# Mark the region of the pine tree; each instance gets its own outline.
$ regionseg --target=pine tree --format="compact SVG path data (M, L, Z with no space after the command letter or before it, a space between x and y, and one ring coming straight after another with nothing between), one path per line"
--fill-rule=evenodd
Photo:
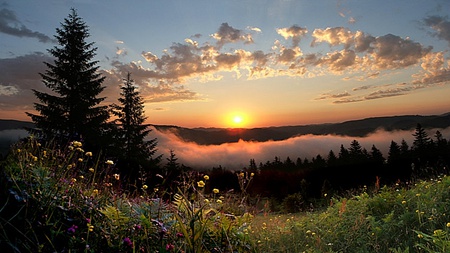
M148 126L143 123L147 119L144 115L144 105L143 100L135 86L129 72L124 80L124 84L121 88L122 91L119 98L120 105L112 104L112 113L118 118L114 121L117 127L116 140L116 146L120 153L118 153L118 166L125 178L130 181L137 179L139 173L145 168L156 167L160 160L161 156L153 157L155 155L157 142L156 138L148 140L146 139L151 131Z
M85 40L89 37L88 27L73 8L70 14L56 31L55 37L60 47L56 46L48 51L55 59L54 63L45 63L48 68L45 73L40 73L43 80L44 85L53 92L49 93L33 90L34 94L40 102L33 105L40 115L26 113L47 138L53 138L73 140L78 139L97 147L104 144L104 140L98 139L104 136L109 117L108 106L99 105L106 98L98 96L105 89L102 85L105 78L98 73L97 61L93 61L97 48L93 47L93 43L89 43Z
M422 151L426 149L429 145L431 141L431 140L426 132L424 128L422 128L421 124L417 124L417 126L414 134L413 135L415 138L413 144L413 149L416 151Z

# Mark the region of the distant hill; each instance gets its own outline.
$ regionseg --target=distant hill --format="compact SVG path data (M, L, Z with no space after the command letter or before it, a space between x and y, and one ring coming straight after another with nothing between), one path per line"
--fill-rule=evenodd
M433 115L429 116L413 115L364 118L364 119L347 121L339 123L316 124L308 125L289 126L258 128L185 128L176 126L152 125L160 131L171 131L185 141L194 142L201 145L210 145L234 142L238 142L240 139L248 141L257 141L261 142L271 140L284 140L295 136L308 134L319 135L325 135L329 134L350 136L357 137L362 137L379 129L383 129L387 131L402 130L413 130L419 122L425 128L445 128L450 127L450 113L439 115ZM1 133L12 129L22 130L26 128L33 128L34 124L30 122L11 120L0 120L0 147L2 142Z
M376 117L357 120L347 121L340 123L316 124L310 125L288 126L246 129L242 128L237 129L211 128L185 128L174 126L168 126L154 125L155 128L161 131L171 131L185 141L189 141L204 145L220 144L224 143L237 142L241 139L248 141L253 141L284 140L295 136L308 134L319 135L325 135L329 134L362 137L367 135L379 129L383 129L387 131L402 130L414 130L419 122L425 128L446 128L450 126L450 113L429 116L413 115L382 117Z

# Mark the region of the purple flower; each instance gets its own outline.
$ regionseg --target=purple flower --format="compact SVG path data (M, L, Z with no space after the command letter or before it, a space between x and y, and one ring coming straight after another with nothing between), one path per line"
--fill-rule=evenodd
M76 229L79 227L75 225L73 225L69 228L68 228L67 232L69 233L73 233L72 234L76 232Z
M134 246L133 245L133 244L130 238L127 237L123 239L123 243L129 246L130 247Z
M169 243L169 244L166 245L166 249L167 251L171 251L176 247L174 245Z

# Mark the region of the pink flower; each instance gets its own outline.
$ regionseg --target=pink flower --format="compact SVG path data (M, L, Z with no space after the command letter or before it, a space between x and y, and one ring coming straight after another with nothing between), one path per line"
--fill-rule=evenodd
M169 243L169 244L166 245L166 249L167 251L171 251L176 247L174 245Z
M176 236L179 238L183 238L185 236L181 233L179 232L175 234L177 235Z
M134 246L133 245L133 244L130 238L127 237L123 239L123 243L130 247Z

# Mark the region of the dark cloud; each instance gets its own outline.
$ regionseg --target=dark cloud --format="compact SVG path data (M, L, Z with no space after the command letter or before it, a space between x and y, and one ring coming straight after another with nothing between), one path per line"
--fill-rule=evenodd
M253 43L253 39L251 35L252 34L246 33L243 31L232 27L226 23L222 23L217 32L211 36L217 40L217 44L219 48L228 43L245 42L243 43L248 44Z
M287 40L287 39L292 38L292 42L294 47L297 47L299 44L302 38L303 37L307 34L308 30L305 28L301 27L297 25L293 25L293 26L286 28L281 28L277 29L277 32Z
M450 44L450 22L447 17L435 16L429 16L423 20L425 25L431 27L434 31L432 35L437 37L438 38L446 41Z
M42 82L39 73L44 73L46 69L44 62L53 62L53 58L41 53L35 53L14 58L0 59L0 68L3 72L0 76L0 104L3 110L12 110L19 109L23 111L25 109L31 109L35 100L34 94L32 93L31 89L42 90L46 89Z
M0 33L8 34L9 35L18 37L22 37L37 38L40 42L47 43L55 43L55 40L42 33L36 31L32 31L20 22L14 12L3 7L0 11Z

